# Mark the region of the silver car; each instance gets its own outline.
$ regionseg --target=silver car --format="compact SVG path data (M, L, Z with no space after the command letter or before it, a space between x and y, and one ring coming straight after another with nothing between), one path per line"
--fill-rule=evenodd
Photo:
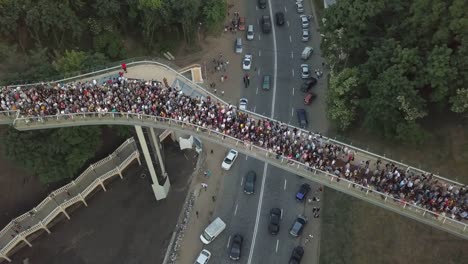
M309 41L310 36L309 31L308 29L303 29L302 34L302 41L305 42Z
M302 13L304 12L304 8L302 2L296 2L296 5L297 13Z
M304 216L300 215L298 215L297 218L293 224L293 225L290 230L290 235L294 236L292 237L297 237L299 236L308 220Z

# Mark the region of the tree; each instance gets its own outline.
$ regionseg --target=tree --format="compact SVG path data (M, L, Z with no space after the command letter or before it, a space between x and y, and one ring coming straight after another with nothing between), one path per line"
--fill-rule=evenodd
M202 15L204 19L203 22L205 26L209 31L214 32L217 30L219 30L223 23L227 12L227 2L224 0L203 0L202 3Z
M42 183L49 183L72 178L77 175L78 171L84 164L89 159L94 155L96 150L99 146L101 131L99 127L75 127L73 128L62 128L58 129L21 132L11 128L7 130L1 140L4 146L6 156L15 162L29 170L33 173L38 176Z

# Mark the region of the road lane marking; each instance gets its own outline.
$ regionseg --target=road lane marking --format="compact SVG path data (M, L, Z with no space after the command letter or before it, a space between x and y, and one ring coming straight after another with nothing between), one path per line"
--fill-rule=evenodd
M260 70L259 68L257 72L258 76L260 76Z
M261 36L262 35L258 34L258 39L261 40Z
M284 190L286 190L287 184L287 180L285 178L284 185Z
M292 110L291 113L292 118L294 115L294 108L290 109Z
M260 58L261 54L261 50L259 50L259 55L258 55Z
M294 97L295 88L293 86L292 90L292 94Z
M257 17L257 24L260 25L259 19Z
M280 217L281 221L283 218L283 209L281 209L281 213Z
M254 106L254 111L252 112L256 112L256 106Z
M294 52L292 50L291 55L292 60L294 56L294 54L293 56Z
M288 20L287 23L287 27L291 26L290 25Z
M285 13L287 13L287 7L286 6L284 7Z
M247 154L245 160L248 160L248 157Z
M259 88L257 86L256 90L256 94L260 93L259 92Z
M276 250L276 254L278 252L279 240L280 239L277 239L276 248L275 252Z
M238 204L236 204L235 211L234 212L234 216L237 214Z
M294 78L294 69L292 69L292 75Z
M241 177L241 182L240 186L243 186L244 177Z
M256 8L257 12L259 9L257 5Z
M229 248L230 243L231 239L231 234L228 239L228 242L226 248Z
M293 37L289 36L289 39L292 44L292 38Z

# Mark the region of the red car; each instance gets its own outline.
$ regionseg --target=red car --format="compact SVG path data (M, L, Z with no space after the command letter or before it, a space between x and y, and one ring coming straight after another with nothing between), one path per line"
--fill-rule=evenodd
M240 17L239 20L238 26L238 30L243 31L245 30L245 17Z

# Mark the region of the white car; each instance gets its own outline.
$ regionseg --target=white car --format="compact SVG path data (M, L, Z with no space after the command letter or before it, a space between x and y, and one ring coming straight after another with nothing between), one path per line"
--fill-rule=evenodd
M200 252L200 253L196 260L195 264L207 264L211 257L211 253L208 250L204 249Z
M238 155L238 153L236 150L232 149L230 149L227 155L223 161L221 167L225 170L229 170L232 166L236 159Z
M309 41L310 36L309 31L308 29L303 29L302 32L302 41L305 42Z
M310 76L309 65L307 64L301 64L301 75L302 79L306 79L310 78Z
M246 110L248 102L248 99L244 98L241 98L239 102L239 109L242 110Z
M304 12L304 8L302 2L296 2L297 13L302 13Z
M248 25L247 30L246 36L247 40L253 40L254 38L254 32L253 25Z
M306 15L302 15L300 16L301 20L302 28L305 29L309 27L309 20L307 16Z
M252 61L252 55L250 54L245 54L244 57L242 64L242 68L247 71L251 69Z

